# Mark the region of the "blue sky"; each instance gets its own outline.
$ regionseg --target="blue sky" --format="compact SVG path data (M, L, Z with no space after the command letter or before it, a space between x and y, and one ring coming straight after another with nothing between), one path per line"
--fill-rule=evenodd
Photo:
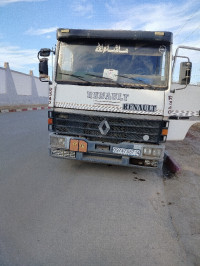
M174 32L174 48L178 45L188 45L200 48L200 0L194 0L161 1L155 0L144 1L128 0L73 0L69 1L63 0L0 0L0 66L2 67L5 62L9 62L11 69L23 72L28 74L30 69L33 70L35 75L38 75L38 66L37 53L39 49L45 47L52 48L56 43L56 28L62 27L67 28L100 29L122 29L135 30L170 31ZM191 52L191 56L193 56L197 66L200 73L200 52Z

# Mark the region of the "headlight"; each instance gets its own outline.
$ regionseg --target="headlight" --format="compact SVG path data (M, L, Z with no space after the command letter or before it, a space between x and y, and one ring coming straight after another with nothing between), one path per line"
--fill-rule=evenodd
M160 157L161 155L161 149L153 149L152 151L152 155L156 157Z
M143 150L143 154L149 156L151 156L152 152L152 148L144 148Z
M155 157L160 157L162 153L162 149L157 148L153 148L145 147L143 149L143 155Z
M65 148L65 138L60 137L56 137L52 136L50 138L50 145L54 147Z

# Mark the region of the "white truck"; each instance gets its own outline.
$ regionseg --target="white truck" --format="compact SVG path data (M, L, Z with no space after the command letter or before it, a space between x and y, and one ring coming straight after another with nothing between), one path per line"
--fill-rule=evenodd
M40 81L49 81L48 74L48 57L52 51L55 55L55 59L53 79L49 88L49 99L48 128L50 132L49 143L49 154L54 157L117 165L152 168L162 167L166 140L183 140L191 125L200 121L200 87L196 86L191 87L187 86L190 82L192 64L187 57L179 56L177 51L174 57L172 53L173 34L169 32L98 30L83 30L59 28L57 32L57 42L56 51L49 49L42 49L38 52ZM177 56L185 60L180 65L179 83L172 83L172 73ZM178 48L200 50L196 48L182 46Z

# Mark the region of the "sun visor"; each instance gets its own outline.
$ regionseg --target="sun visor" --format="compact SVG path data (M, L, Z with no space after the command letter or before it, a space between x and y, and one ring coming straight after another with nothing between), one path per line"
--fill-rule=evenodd
M138 41L157 42L168 43L172 43L173 34L170 32L162 31L164 32L144 31L139 31L117 30L89 30L75 29L71 29L59 28L57 31L57 40L62 41L60 40L65 40L65 41L69 40L84 39L110 39L117 40Z

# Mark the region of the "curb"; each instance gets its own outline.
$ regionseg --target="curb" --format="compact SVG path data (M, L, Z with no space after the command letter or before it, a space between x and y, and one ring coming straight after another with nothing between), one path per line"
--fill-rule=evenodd
M50 108L47 106L48 107L41 106L43 107L34 107L20 108L3 109L0 110L0 113L4 113L15 112L30 111L37 110L42 110Z
M177 173L181 171L181 169L177 162L166 152L165 151L164 162L164 163L168 170L173 174Z

